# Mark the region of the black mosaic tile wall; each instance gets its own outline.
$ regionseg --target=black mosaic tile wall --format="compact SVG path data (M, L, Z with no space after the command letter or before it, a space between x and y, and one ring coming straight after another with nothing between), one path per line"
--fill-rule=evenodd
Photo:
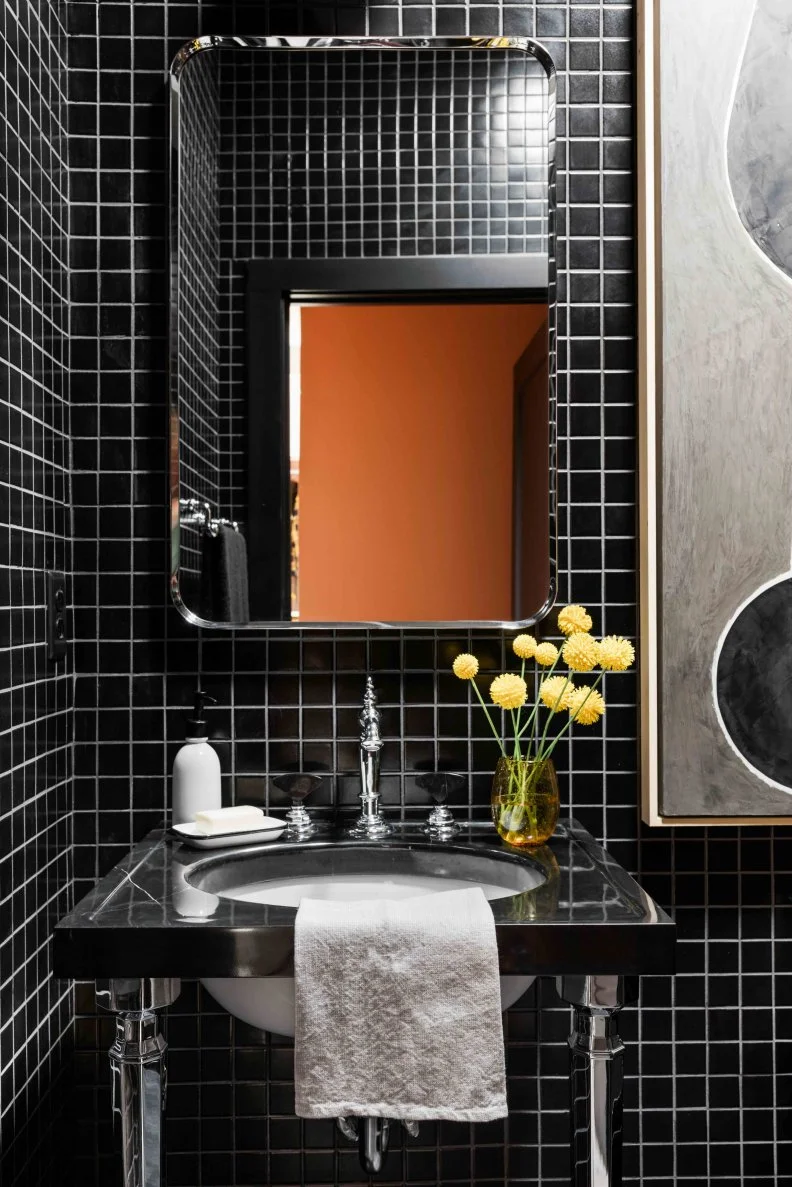
M0 101L4 118L0 138L0 499L0 899L0 1181L10 1187L48 1182L58 1140L57 1127L69 1073L73 1000L72 987L51 977L51 925L71 905L72 675L70 660L57 666L47 660L45 603L47 570L70 571L68 361L68 239L66 45L62 4L20 1L0 7Z
M81 891L158 821L168 802L167 772L182 734L181 712L199 676L222 701L214 721L229 794L266 795L263 772L294 762L319 761L338 777L353 766L351 717L365 669L373 669L387 709L389 800L413 811L410 771L437 757L479 774L493 764L492 748L446 669L458 639L415 635L260 638L197 637L166 607L165 404L164 67L179 44L200 31L411 34L534 33L546 43L560 68L560 358L562 411L562 596L588 604L600 630L635 633L635 455L632 3L422 3L226 4L76 0L70 5L73 125L97 134L95 158L74 164L74 215L103 233L74 241L72 290L76 323L74 391L77 628L76 873ZM644 830L637 821L636 681L614 677L605 722L558 754L566 804L678 919L681 931L678 977L646 979L640 1009L626 1010L621 1027L628 1043L625 1126L627 1183L761 1185L792 1182L789 1050L792 999L791 886L786 830ZM293 1118L290 1046L235 1024L193 985L187 985L170 1018L169 1175L173 1185L232 1185L360 1182L356 1157L327 1126ZM425 1126L391 1159L388 1183L505 1185L567 1183L566 1010L554 1004L552 985L536 987L507 1018L511 1117L493 1126ZM104 1049L109 1041L107 1022L95 1020L90 990L81 986L79 998L76 1116L80 1118L80 1183L114 1183ZM498 640L475 640L487 668L500 662ZM470 795L483 812L487 785L473 778Z
M293 54L228 50L220 54L222 232L223 250L238 259L285 257L365 257L523 253L544 250L547 232L546 76L538 62L519 53L496 55L424 51L405 54L365 51Z
M179 257L177 266L180 290L177 329L179 367L180 433L179 446L183 498L208 503L213 517L224 515L220 492L221 474L225 469L220 451L222 393L220 386L220 231L218 189L220 128L216 66L210 55L199 55L193 62L181 88L180 121L183 167L179 192ZM187 605L197 610L200 605L201 530L185 522L181 538L181 589Z

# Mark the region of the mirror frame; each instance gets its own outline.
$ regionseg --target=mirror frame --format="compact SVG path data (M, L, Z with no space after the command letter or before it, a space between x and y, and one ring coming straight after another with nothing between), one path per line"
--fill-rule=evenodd
M170 595L175 606L186 621L199 628L244 631L367 630L371 629L430 630L493 629L506 632L532 627L549 614L557 596L558 548L557 416L557 321L556 70L550 54L537 40L519 37L430 37L424 38L203 36L184 44L170 67L169 182L169 290L168 375L169 411ZM180 585L179 376L178 333L178 256L180 169L180 83L182 73L194 55L214 50L290 52L364 50L404 52L433 51L518 52L535 59L544 69L548 83L547 135L548 149L548 254L466 256L251 260L250 274L275 278L263 301L277 295L277 311L269 299L270 337L282 343L275 357L281 376L289 376L285 350L285 310L289 300L308 302L332 295L338 302L412 296L424 301L457 300L464 289L466 301L536 301L540 294L548 309L548 402L549 406L548 495L550 584L545 602L529 619L512 620L304 622L290 621L213 622L196 615L183 601ZM323 271L336 279L318 286L316 278ZM481 288L483 275L495 286ZM304 273L303 287L296 283ZM476 289L466 288L475 279ZM338 287L343 278L348 287Z

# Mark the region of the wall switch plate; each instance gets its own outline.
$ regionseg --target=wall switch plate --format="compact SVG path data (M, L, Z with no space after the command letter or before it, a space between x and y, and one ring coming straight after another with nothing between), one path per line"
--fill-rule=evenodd
M47 572L47 632L48 658L51 662L58 663L66 659L67 642L66 621L66 586L64 574L59 572Z

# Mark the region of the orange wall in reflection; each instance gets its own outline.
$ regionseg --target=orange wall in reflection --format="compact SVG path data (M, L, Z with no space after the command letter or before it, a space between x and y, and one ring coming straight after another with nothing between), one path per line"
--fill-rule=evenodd
M511 617L513 367L546 316L546 307L529 305L383 306L335 306L302 308L300 495L300 617L303 621L507 619Z

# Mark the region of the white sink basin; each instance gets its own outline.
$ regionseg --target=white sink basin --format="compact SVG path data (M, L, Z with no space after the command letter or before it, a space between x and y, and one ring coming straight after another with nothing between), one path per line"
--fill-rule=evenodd
M405 899L479 885L490 902L536 888L545 880L542 871L529 864L477 853L374 846L337 846L317 848L309 845L283 847L254 862L240 858L211 864L204 876L194 879L194 884L219 896L249 903L297 909L302 898L348 901ZM201 982L216 1000L233 1015L256 1028L287 1036L294 1034L294 979L290 975L261 978L207 978ZM536 979L532 976L501 976L501 1008L505 1010L516 1002Z
M343 875L328 875L302 879L298 878L273 879L227 891L225 896L240 901L298 908L303 898L333 901L402 900L479 885L489 901L514 896L514 888L468 880L405 874L399 875L347 874Z

